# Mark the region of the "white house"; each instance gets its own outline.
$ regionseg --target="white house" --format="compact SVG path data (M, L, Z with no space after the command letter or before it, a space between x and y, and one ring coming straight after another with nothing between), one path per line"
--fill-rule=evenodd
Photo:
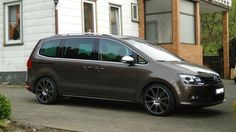
M137 0L0 0L0 82L11 82L16 83L24 81L25 77L27 59L39 39L57 34L79 33L86 32L92 32L110 34L139 36L138 13Z

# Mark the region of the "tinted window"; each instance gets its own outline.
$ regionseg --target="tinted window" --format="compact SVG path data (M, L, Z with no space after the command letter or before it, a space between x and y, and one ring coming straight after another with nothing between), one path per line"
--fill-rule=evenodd
M121 62L121 58L124 56L132 56L132 51L128 49L128 48L121 44L117 42L110 40L102 39L100 40L99 51L99 56L102 61L106 61Z
M94 39L86 38L71 38L73 39L69 39L65 40L64 50L63 55L64 58L83 59L94 59L95 57L95 55L93 51L94 47Z
M142 57L138 55L137 58L137 64L147 64L148 62Z
M51 41L46 41L42 46L39 52L39 54L44 56L51 57L57 57L58 52L60 47L60 44L61 40L49 40Z

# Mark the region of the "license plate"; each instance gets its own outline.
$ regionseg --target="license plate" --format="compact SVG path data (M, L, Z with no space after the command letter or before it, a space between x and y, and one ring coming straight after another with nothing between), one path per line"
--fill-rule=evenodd
M220 89L216 89L216 94L220 94L224 93L224 88L218 88Z

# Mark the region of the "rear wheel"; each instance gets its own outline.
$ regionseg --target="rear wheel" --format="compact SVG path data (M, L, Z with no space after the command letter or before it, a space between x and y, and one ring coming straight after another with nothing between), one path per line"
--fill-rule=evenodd
M50 104L56 102L57 98L57 88L55 82L51 79L47 77L44 77L40 79L36 84L35 90L36 94L36 97L39 102L43 104Z
M142 99L144 107L145 107L148 112L154 115L160 116L165 115L169 115L174 109L175 103L173 95L171 91L165 85L159 84L154 84L150 86L149 86L145 91L143 95L143 99Z

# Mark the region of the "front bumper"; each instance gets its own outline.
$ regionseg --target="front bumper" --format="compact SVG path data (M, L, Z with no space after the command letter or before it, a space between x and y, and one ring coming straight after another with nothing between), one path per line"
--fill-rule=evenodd
M215 84L209 84L202 86L185 86L184 84L180 84L181 90L179 93L179 104L182 105L202 106L210 106L220 104L224 102L225 100L225 91L224 86L222 83L219 83ZM220 90L222 92L216 92ZM222 91L223 89L223 93Z

